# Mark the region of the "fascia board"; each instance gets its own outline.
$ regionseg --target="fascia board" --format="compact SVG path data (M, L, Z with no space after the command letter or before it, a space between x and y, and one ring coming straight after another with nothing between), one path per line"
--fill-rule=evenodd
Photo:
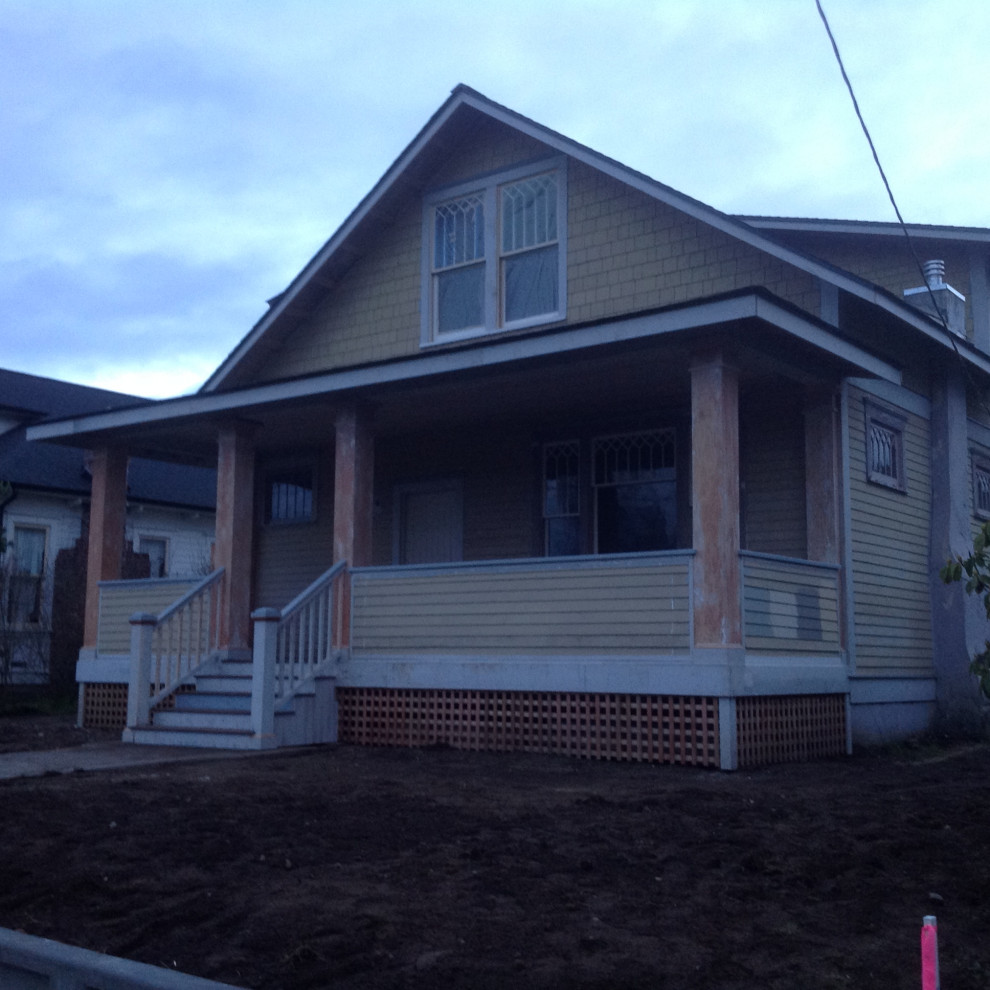
M543 334L490 341L482 345L252 387L226 393L197 394L137 408L78 417L28 427L28 440L59 440L201 416L230 415L277 404L360 389L553 356L753 318L764 321L857 367L861 372L900 385L900 371L825 328L755 293L746 294L616 321Z
M739 215L735 219L757 229L786 232L851 234L862 237L874 236L904 238L904 229L900 224L882 221L835 220L806 218L780 218ZM971 243L990 243L990 230L984 228L912 224L906 224L908 232L913 238L935 240L961 241Z

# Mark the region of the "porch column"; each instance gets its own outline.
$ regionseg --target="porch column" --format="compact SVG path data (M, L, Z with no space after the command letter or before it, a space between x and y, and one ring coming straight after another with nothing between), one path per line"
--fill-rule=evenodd
M693 611L695 646L705 648L739 647L742 643L741 592L739 554L740 546L739 433L738 373L719 350L697 355L691 366L693 547L695 551Z
M128 455L122 449L104 447L93 451L91 466L92 481L90 507L83 649L95 652L98 636L99 608L99 581L115 580L121 577L125 529Z
M339 410L335 422L335 472L333 534L333 563L346 561L349 568L371 564L373 499L373 473L374 467L373 440L367 411L353 406ZM342 582L342 600L340 604L340 618L336 635L336 645L345 646L350 644L350 581Z
M840 497L839 493L840 463L839 426L836 394L831 390L813 389L806 394L804 413L805 423L806 506L807 554L809 560L830 563L840 563Z
M221 427L218 436L218 465L215 550L215 566L225 568L225 592L221 597L218 636L219 648L229 656L250 656L249 649L251 630L251 587L253 536L254 458L253 427L242 423Z

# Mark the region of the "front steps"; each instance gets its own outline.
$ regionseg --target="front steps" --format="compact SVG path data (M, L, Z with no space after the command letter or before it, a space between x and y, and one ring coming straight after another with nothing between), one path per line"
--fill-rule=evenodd
M274 735L265 737L254 734L251 719L252 661L214 660L188 678L170 698L171 706L152 710L150 726L125 728L122 741L149 745L256 750L336 741L336 702L332 677L319 677L301 684L293 695L276 703Z

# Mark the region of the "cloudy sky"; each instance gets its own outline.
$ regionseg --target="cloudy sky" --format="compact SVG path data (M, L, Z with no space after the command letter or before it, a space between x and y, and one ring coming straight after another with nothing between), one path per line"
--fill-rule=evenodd
M726 212L886 220L894 218L813 0L502 0L497 4L428 0L0 0L0 366L148 396L174 395L195 390L331 234L460 81L540 122ZM909 222L990 227L990 5L978 0L822 0L903 215Z

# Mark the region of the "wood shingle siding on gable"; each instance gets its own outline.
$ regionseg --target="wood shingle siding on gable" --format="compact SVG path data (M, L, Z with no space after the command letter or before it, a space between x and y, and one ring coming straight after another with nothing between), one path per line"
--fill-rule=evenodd
M584 164L568 162L567 326L685 302L758 284L817 316L821 294L815 278ZM268 358L255 381L269 381L420 354L422 273L421 268L423 201L418 190L412 188L405 204L334 286L329 286L326 301L300 323ZM505 145L495 143L497 135L488 135L488 145L482 140L454 156L435 184L439 186L549 154L545 147L522 137Z
M631 312L666 306L761 284L782 297L817 315L820 299L818 286L812 277L588 166L573 162L569 170L568 287L568 323L581 323Z
M100 588L100 615L98 631L97 652L103 655L123 655L129 653L131 642L130 617L138 612L159 614L193 588L200 579L194 578L188 580L128 581L113 582Z
M474 654L488 656L536 655L665 654L686 653L690 648L689 560L671 557L617 564L585 560L556 566L494 565L472 571L429 568L419 575L387 571L356 571L353 585L353 648L356 654Z
M856 674L891 676L931 673L932 645L929 584L931 579L930 540L931 469L929 424L924 418L904 412L904 454L907 488L905 494L866 481L865 419L862 393L856 389L849 389L850 509L852 548L852 577L855 593Z

